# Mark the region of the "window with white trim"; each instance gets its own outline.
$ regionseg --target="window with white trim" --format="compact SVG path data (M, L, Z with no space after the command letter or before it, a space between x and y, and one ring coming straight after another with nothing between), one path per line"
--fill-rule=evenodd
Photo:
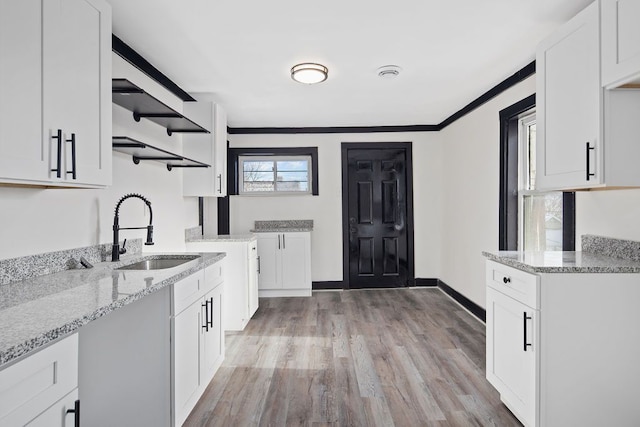
M239 194L246 195L291 194L312 194L312 156L304 155L280 156L238 156L238 172Z
M519 152L520 157L518 203L519 245L519 250L536 251L561 251L563 247L563 192L550 192L542 193L536 190L536 119L535 112L527 112L519 118L518 125Z

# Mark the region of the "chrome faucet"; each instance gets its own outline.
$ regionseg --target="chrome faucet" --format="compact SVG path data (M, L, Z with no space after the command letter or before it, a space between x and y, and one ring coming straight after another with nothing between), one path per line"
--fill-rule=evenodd
M153 216L151 204L146 198L138 194L131 193L124 196L119 200L115 208L115 213L114 217L113 230L112 261L119 261L120 255L125 253L127 249L119 247L119 230L140 229L147 228L147 236L145 245L153 245L153 226L152 224ZM149 207L150 217L149 225L145 227L119 227L119 210L122 203L128 198L139 198Z

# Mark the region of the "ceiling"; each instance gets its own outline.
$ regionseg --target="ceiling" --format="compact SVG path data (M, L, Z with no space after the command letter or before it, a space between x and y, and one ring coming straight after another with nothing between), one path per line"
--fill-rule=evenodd
M130 46L187 92L212 92L227 111L229 127L312 127L438 124L492 87L522 68L535 58L535 47L540 40L591 2L587 0L329 0L315 4L298 0L107 0L113 7L113 33ZM290 79L290 67L301 62L320 62L329 68L329 80L317 85L303 85ZM377 67L391 64L400 66L403 70L395 79L383 79L377 76Z

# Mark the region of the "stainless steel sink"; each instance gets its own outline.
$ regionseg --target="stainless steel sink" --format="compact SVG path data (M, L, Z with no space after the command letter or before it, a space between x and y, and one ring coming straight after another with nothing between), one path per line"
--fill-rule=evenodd
M116 270L154 270L165 269L175 267L199 258L200 257L195 255L193 256L182 256L178 257L174 256L156 256L131 264L116 268Z

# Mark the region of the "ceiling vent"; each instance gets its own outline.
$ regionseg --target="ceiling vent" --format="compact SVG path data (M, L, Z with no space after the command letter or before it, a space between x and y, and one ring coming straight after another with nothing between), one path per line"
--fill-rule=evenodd
M378 76L385 79L390 79L394 78L398 76L402 70L402 68L396 65L384 65L386 66L379 67L377 70Z

